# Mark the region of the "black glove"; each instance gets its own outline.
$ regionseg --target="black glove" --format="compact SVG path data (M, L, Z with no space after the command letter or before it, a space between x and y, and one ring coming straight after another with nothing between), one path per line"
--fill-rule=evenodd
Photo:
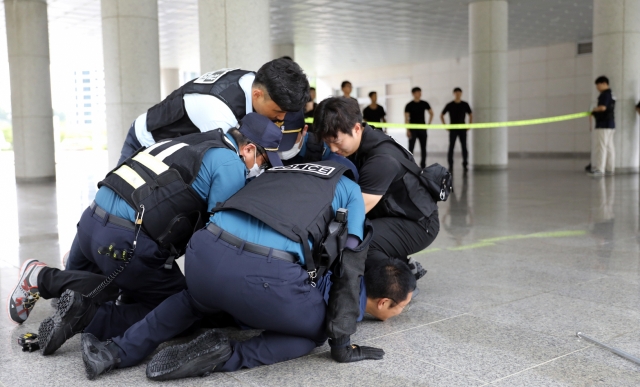
M349 346L331 347L331 357L336 361L342 363L354 362L368 359L375 360L379 360L383 358L384 354L384 350L382 349L372 347L353 345L347 345Z

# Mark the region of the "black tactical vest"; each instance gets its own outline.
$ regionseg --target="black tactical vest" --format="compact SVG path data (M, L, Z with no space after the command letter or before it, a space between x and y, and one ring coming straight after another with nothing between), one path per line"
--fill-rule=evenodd
M143 230L161 245L171 244L180 252L195 230L205 224L207 210L206 203L191 186L198 174L205 153L211 148L226 148L236 151L232 143L218 128L217 130L183 136L178 139L159 142L147 148L143 148L106 175L104 180L98 183L98 187L107 186L120 196L136 211L141 211L140 205L144 205Z
M418 221L431 215L437 208L437 204L432 197L414 174L405 169L405 173L402 178L393 182L378 204L367 214L368 218L373 219L383 217L402 217ZM393 139L379 130L375 130L365 124L360 147L355 155L348 158L360 169L370 157L380 154L389 154L397 158L397 152L389 152L389 148L378 146L384 143L392 144L399 149L406 159L415 162L412 154Z
M335 190L339 179L348 169L340 164L332 161L320 161L315 163L299 164L271 168L248 184L225 202L217 205L213 212L228 210L238 210L249 214L263 222L288 238L301 243L304 249L305 257L305 262L317 262L320 252L318 248L326 235L328 225L334 217L332 206ZM310 237L313 242L314 249L312 253L307 242ZM290 193L283 196L283 187L291 187Z
M219 99L228 106L239 122L246 114L246 96L239 83L239 79L250 71L235 69L223 69L207 73L187 83L173 92L162 101L148 110L146 119L147 129L152 135L156 142L168 138L173 138L184 135L201 132L190 119L185 109L183 98L185 94L191 94L195 93L211 95Z

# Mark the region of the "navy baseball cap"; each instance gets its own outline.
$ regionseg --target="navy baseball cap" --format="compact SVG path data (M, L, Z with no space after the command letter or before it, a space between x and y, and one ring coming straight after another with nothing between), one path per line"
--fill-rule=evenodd
M287 112L284 119L281 129L283 134L282 140L280 144L279 151L287 151L291 149L296 142L298 135L303 129L305 125L304 116L304 111L300 110L299 112Z
M277 152L282 138L282 131L273 122L266 117L252 112L244 116L240 123L239 131L246 137L254 143L259 145L265 149L271 166L282 166L282 163Z

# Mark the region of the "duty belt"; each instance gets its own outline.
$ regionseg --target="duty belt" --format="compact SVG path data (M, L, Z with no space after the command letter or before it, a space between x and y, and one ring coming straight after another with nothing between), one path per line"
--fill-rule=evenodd
M115 216L116 215L108 214L106 211L96 204L95 201L91 203L90 207L98 217L103 218L108 215L108 222L128 229L134 232L135 228L134 223L126 219Z
M212 223L211 223L205 228L210 232L215 235L221 240L238 248L242 247L246 251L267 257L270 256L274 258L293 263L298 263L299 261L297 256L288 252L271 248L246 241L224 230Z

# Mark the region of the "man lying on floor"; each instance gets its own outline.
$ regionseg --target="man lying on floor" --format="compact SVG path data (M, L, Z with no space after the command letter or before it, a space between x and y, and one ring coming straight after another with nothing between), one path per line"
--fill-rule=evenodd
M244 326L265 330L260 335L243 342L232 342L216 329L206 332L189 343L166 348L155 356L147 366L147 376L152 379L164 380L206 375L214 371L232 371L280 362L305 355L329 338L332 358L339 362L351 362L369 359L382 359L383 349L352 345L349 337L356 332L356 324L366 312L381 320L398 315L409 302L417 281L408 266L399 260L389 260L363 277L365 260L372 230L365 220L363 199L358 186L343 175L347 169L340 164L325 161L270 169L215 209L209 225L193 235L186 252L185 271L188 289L171 296L121 336L102 342L88 332L82 335L81 345L87 376L91 379L112 369L132 366L141 362L163 342L174 337L208 314L224 311ZM71 309L82 308L82 295L68 290L60 301L71 304ZM63 313L79 314L81 310L69 310ZM341 254L336 246L345 246ZM288 192L283 187L296 187Z

